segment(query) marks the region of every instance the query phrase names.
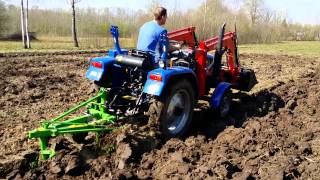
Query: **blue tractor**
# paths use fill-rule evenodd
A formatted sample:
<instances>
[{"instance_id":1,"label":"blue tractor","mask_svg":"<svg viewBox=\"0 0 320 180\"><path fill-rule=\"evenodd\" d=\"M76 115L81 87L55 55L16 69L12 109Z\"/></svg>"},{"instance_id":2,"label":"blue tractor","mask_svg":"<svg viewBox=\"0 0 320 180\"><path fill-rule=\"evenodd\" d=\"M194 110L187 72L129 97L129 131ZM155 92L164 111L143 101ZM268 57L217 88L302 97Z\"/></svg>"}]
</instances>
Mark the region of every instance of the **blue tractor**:
<instances>
[{"instance_id":1,"label":"blue tractor","mask_svg":"<svg viewBox=\"0 0 320 180\"><path fill-rule=\"evenodd\" d=\"M213 56L207 53L206 44L194 42L195 48L182 49L171 52L167 52L165 46L158 66L151 65L151 57L149 53L135 49L128 50L120 48L118 37L119 37L118 28L113 25L110 30L114 40L114 49L109 49L107 56L92 58L90 62L90 66L85 76L97 85L108 89L109 99L106 103L109 112L119 115L130 115L147 114L149 117L149 122L159 123L162 134L167 138L184 136L191 123L193 115L193 110L198 99L208 94L211 87L215 88L210 99L210 105L220 116L224 116L230 111L230 100L227 95L230 90L233 86L232 82L227 82L219 80L219 75L222 67L216 64L215 62L221 63L222 54L225 52L223 48L224 26L221 31L218 44L215 55ZM176 32L169 33L169 37L188 40L193 36L195 40L194 29L187 28ZM248 90L253 87L252 83L247 80L240 86L245 86ZM163 37L162 41L164 45L167 38ZM180 36L174 35L180 34Z\"/></svg>"},{"instance_id":2,"label":"blue tractor","mask_svg":"<svg viewBox=\"0 0 320 180\"><path fill-rule=\"evenodd\" d=\"M39 138L39 142L42 160L55 156L55 150L49 148L49 140L60 135L72 134L76 142L83 140L89 132L95 132L98 138L100 133L113 131L113 124L119 117L130 116L135 117L141 115L149 117L149 123L156 125L166 138L181 137L186 133L192 121L194 108L198 100L210 96L210 107L215 111L217 116L223 117L227 115L230 109L230 100L228 96L231 88L246 91L250 91L257 82L253 70L240 67L237 50L236 32L224 33L225 25L221 29L220 36L197 43L194 26L174 31L162 36L161 43L166 45L168 38L174 42L181 41L189 46L185 49L180 48L168 53L165 45L158 65L151 64L151 55L147 52L134 49L128 50L120 48L118 29L115 25L110 28L114 39L114 49L109 49L107 56L90 59L90 66L86 73L86 77L100 87L97 95L71 108L53 119L42 121L41 126L28 132L28 138ZM85 113L74 117L69 116L84 107L87 107ZM225 53L227 61L225 66L222 62L222 58ZM215 49L215 55L210 55L208 51ZM214 88L213 94L209 93L210 88Z\"/></svg>"}]
</instances>

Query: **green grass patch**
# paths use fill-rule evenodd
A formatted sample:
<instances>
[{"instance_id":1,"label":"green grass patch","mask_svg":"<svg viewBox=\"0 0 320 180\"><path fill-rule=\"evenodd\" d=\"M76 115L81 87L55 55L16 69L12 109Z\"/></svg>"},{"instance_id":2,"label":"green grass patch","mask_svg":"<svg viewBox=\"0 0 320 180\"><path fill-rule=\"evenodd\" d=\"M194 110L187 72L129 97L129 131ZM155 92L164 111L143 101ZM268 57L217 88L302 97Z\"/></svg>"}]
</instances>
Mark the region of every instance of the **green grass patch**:
<instances>
[{"instance_id":1,"label":"green grass patch","mask_svg":"<svg viewBox=\"0 0 320 180\"><path fill-rule=\"evenodd\" d=\"M106 50L113 47L113 39L108 37L93 37L79 38L79 43L80 47L78 48L73 47L73 43L71 37L38 37L39 40L31 42L32 49L24 49L22 46L22 42L14 41L0 41L0 53L15 52L46 52L69 51L94 50ZM240 53L248 53L271 54L278 54L297 55L301 55L311 57L320 57L320 41L284 41L284 42L268 44L247 44L239 46ZM121 47L126 48L131 47L135 47L136 42L130 38L120 38L120 43Z\"/></svg>"},{"instance_id":2,"label":"green grass patch","mask_svg":"<svg viewBox=\"0 0 320 180\"><path fill-rule=\"evenodd\" d=\"M241 45L240 44L239 49L241 53L250 53L269 54L278 54L297 55L301 55L311 57L320 57L320 41L284 41L284 42L268 44L251 44Z\"/></svg>"},{"instance_id":3,"label":"green grass patch","mask_svg":"<svg viewBox=\"0 0 320 180\"><path fill-rule=\"evenodd\" d=\"M31 44L32 49L23 49L21 41L0 41L0 53L15 52L45 52L68 51L91 50L95 50L108 49L113 47L113 39L105 37L104 38L92 37L83 38L79 38L79 48L73 47L73 40L69 37L38 37L38 40L32 41ZM135 40L128 38L120 38L120 43L122 47L135 47Z\"/></svg>"}]
</instances>

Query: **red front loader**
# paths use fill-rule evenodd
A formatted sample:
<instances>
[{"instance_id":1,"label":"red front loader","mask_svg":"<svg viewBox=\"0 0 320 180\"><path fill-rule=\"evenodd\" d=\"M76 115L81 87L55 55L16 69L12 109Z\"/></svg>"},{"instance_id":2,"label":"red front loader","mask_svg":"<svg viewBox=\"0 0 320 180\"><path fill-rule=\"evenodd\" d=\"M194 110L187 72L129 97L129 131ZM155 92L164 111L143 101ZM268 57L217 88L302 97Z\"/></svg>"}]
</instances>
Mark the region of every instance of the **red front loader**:
<instances>
[{"instance_id":1,"label":"red front loader","mask_svg":"<svg viewBox=\"0 0 320 180\"><path fill-rule=\"evenodd\" d=\"M250 91L254 86L257 82L254 71L253 70L242 67L241 66L239 59L237 44L237 36L236 32L229 32L225 33L225 23L220 32L219 36L214 37L210 39L204 41L198 42L195 33L195 27L189 27L170 32L168 35L169 40L174 41L182 42L188 46L188 51L191 51L197 61L197 69L196 69L199 86L199 90L200 96L206 95L207 90L214 87L220 82L227 82L232 84L232 88L244 91ZM222 64L223 55L226 55L226 62ZM215 50L214 55L209 54L209 52ZM220 38L223 41L219 41Z\"/></svg>"}]
</instances>

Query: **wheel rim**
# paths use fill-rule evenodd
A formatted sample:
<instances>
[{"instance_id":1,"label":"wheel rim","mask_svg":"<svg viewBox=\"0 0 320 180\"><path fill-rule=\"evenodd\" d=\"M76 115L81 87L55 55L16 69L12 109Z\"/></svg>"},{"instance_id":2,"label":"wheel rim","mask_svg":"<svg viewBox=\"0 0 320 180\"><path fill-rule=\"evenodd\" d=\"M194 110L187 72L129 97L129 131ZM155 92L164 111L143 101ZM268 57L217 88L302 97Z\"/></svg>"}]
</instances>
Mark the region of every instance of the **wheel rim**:
<instances>
[{"instance_id":1,"label":"wheel rim","mask_svg":"<svg viewBox=\"0 0 320 180\"><path fill-rule=\"evenodd\" d=\"M221 102L220 109L220 116L223 117L224 117L229 113L230 109L230 99L225 95Z\"/></svg>"},{"instance_id":2,"label":"wheel rim","mask_svg":"<svg viewBox=\"0 0 320 180\"><path fill-rule=\"evenodd\" d=\"M190 97L189 93L186 90L182 89L176 92L172 97L169 102L166 114L168 118L168 124L167 128L172 134L176 134L180 132L186 124L189 118L191 107Z\"/></svg>"}]
</instances>

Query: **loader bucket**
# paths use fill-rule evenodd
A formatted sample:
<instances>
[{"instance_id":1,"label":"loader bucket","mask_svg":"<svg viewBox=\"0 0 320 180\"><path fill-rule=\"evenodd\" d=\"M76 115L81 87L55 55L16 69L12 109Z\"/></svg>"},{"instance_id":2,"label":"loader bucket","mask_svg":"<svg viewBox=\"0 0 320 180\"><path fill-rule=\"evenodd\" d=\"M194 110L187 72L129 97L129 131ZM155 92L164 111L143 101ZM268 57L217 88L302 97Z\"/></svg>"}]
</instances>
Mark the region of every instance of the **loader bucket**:
<instances>
[{"instance_id":1,"label":"loader bucket","mask_svg":"<svg viewBox=\"0 0 320 180\"><path fill-rule=\"evenodd\" d=\"M241 69L241 70L238 82L238 87L237 89L244 91L245 91L249 92L258 82L256 78L255 72L251 69Z\"/></svg>"}]
</instances>

